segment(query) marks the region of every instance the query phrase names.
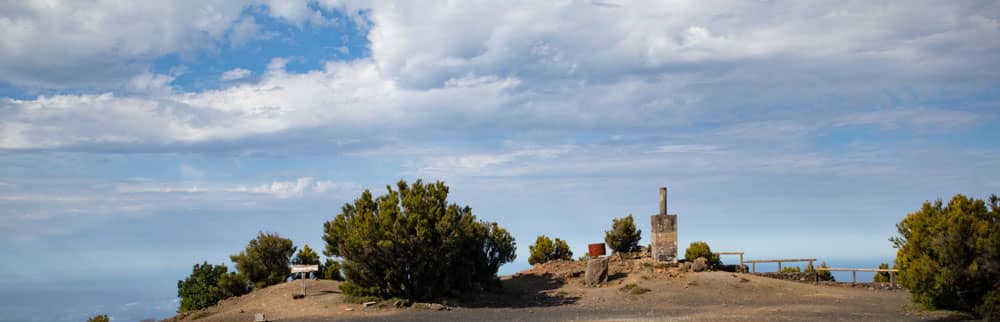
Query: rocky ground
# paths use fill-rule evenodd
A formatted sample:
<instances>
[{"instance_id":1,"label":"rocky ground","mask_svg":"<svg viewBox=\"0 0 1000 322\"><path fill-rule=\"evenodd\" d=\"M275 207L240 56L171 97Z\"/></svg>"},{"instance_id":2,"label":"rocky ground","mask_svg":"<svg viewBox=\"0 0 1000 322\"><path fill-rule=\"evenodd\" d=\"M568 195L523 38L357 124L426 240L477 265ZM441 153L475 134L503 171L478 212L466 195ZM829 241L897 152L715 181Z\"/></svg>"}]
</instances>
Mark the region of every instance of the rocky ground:
<instances>
[{"instance_id":1,"label":"rocky ground","mask_svg":"<svg viewBox=\"0 0 1000 322\"><path fill-rule=\"evenodd\" d=\"M609 266L610 281L598 287L584 287L582 281L584 262L558 261L536 266L513 276L504 276L504 293L484 295L473 300L444 302L445 305L414 305L408 308L397 308L389 301L366 308L361 304L345 304L335 281L307 281L307 298L293 301L291 295L300 291L299 281L269 287L238 298L229 299L213 307L173 318L178 321L253 321L254 313L262 312L269 321L318 321L341 320L390 321L437 321L444 320L467 321L645 321L908 321L932 321L950 318L944 314L914 310L909 303L910 295L905 291L899 290L792 282L751 275L722 272L683 272L675 268L664 268L642 259L630 260L612 260Z\"/></svg>"}]
</instances>

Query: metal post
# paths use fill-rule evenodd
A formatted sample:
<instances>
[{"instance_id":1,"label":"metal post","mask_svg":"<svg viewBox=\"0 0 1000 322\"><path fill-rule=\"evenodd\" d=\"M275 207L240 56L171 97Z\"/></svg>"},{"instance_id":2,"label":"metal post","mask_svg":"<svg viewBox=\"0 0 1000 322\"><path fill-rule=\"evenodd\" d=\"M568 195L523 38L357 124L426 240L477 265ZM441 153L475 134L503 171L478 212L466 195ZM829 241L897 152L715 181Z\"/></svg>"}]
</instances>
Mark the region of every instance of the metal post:
<instances>
[{"instance_id":1,"label":"metal post","mask_svg":"<svg viewBox=\"0 0 1000 322\"><path fill-rule=\"evenodd\" d=\"M740 270L742 271L744 268L744 264L743 253L741 253L739 254L740 258Z\"/></svg>"},{"instance_id":2,"label":"metal post","mask_svg":"<svg viewBox=\"0 0 1000 322\"><path fill-rule=\"evenodd\" d=\"M778 271L779 273L782 272L781 261L777 261Z\"/></svg>"},{"instance_id":3,"label":"metal post","mask_svg":"<svg viewBox=\"0 0 1000 322\"><path fill-rule=\"evenodd\" d=\"M305 278L303 274L305 274L305 272L300 272L301 286L302 291L302 295L305 296L306 292L305 291Z\"/></svg>"},{"instance_id":4,"label":"metal post","mask_svg":"<svg viewBox=\"0 0 1000 322\"><path fill-rule=\"evenodd\" d=\"M752 265L752 272L754 273L756 272L755 268L756 264L756 262L753 262Z\"/></svg>"},{"instance_id":5,"label":"metal post","mask_svg":"<svg viewBox=\"0 0 1000 322\"><path fill-rule=\"evenodd\" d=\"M858 271L854 270L856 271L852 271L852 284L856 284L856 272Z\"/></svg>"}]
</instances>

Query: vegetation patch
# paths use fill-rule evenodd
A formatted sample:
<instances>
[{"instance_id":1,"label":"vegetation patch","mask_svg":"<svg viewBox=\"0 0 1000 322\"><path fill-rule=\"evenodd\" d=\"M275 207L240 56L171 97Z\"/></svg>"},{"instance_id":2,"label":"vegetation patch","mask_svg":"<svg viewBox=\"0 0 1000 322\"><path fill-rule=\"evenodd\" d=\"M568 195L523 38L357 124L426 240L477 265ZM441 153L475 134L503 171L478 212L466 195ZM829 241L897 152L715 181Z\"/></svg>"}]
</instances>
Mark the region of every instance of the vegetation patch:
<instances>
[{"instance_id":1,"label":"vegetation patch","mask_svg":"<svg viewBox=\"0 0 1000 322\"><path fill-rule=\"evenodd\" d=\"M619 291L625 293L633 295L640 295L651 291L650 289L639 286L634 283L629 283L619 288Z\"/></svg>"},{"instance_id":2,"label":"vegetation patch","mask_svg":"<svg viewBox=\"0 0 1000 322\"><path fill-rule=\"evenodd\" d=\"M555 260L571 260L572 254L567 243L563 240L556 237L554 241L545 235L537 236L536 243L528 247L530 253L528 261L531 265L539 264Z\"/></svg>"},{"instance_id":3,"label":"vegetation patch","mask_svg":"<svg viewBox=\"0 0 1000 322\"><path fill-rule=\"evenodd\" d=\"M401 180L395 187L386 186L386 194L376 197L367 189L352 203L345 204L333 220L324 224L325 255L342 257L341 267L346 281L340 287L348 296L386 298L399 297L411 300L430 300L442 298L450 294L463 294L500 287L496 274L500 266L515 259L516 244L513 237L496 223L477 220L470 207L447 202L449 189L442 181L426 184L419 179L411 185Z\"/></svg>"},{"instance_id":4,"label":"vegetation patch","mask_svg":"<svg viewBox=\"0 0 1000 322\"><path fill-rule=\"evenodd\" d=\"M898 283L910 290L914 301L930 309L944 309L975 313L981 318L992 321L1000 320L1000 199L995 194L989 198L989 203L959 194L953 197L947 205L940 200L933 203L925 202L919 210L906 216L896 227L900 235L890 239L898 250L895 263L899 270Z\"/></svg>"}]
</instances>

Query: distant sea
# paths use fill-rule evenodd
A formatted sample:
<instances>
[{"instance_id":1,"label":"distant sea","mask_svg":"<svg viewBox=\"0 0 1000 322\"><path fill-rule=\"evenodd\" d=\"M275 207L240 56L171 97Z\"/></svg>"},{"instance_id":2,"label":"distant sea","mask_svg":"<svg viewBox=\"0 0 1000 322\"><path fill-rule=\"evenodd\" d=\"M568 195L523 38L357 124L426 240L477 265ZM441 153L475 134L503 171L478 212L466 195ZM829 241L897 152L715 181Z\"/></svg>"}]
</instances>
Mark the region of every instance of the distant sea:
<instances>
[{"instance_id":1,"label":"distant sea","mask_svg":"<svg viewBox=\"0 0 1000 322\"><path fill-rule=\"evenodd\" d=\"M0 321L84 321L97 314L108 314L115 321L137 321L148 318L162 319L175 315L179 302L176 296L176 278L167 276L150 276L139 278L133 276L126 279L67 283L39 283L0 288ZM892 263L892 258L817 258L821 261L826 261L829 267L876 268L881 262ZM512 274L530 267L526 261L517 261L506 265L501 269L500 274ZM757 271L777 271L777 264L757 264ZM850 281L852 275L848 272L834 272L834 277L839 281ZM858 273L858 282L871 282L873 273ZM734 258L722 257L725 264L733 264L738 260ZM805 267L805 263L790 263L782 265Z\"/></svg>"}]
</instances>

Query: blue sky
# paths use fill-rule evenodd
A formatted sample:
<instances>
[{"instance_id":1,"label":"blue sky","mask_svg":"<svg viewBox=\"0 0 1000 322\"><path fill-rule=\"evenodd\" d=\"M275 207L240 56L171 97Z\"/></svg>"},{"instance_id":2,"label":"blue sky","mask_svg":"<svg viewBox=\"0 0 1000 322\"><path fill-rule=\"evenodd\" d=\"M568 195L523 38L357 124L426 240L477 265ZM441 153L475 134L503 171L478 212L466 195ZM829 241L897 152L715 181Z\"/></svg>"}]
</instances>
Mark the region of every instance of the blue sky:
<instances>
[{"instance_id":1,"label":"blue sky","mask_svg":"<svg viewBox=\"0 0 1000 322\"><path fill-rule=\"evenodd\" d=\"M222 0L126 3L74 1L25 1L0 4L0 203L0 281L9 299L48 290L132 294L53 315L37 315L48 308L18 304L20 318L73 319L102 310L127 321L174 310L175 283L201 261L224 263L262 229L322 249L322 224L365 189L379 191L399 180L444 180L452 189L452 200L508 228L519 241L519 261L504 268L507 273L526 267L527 247L539 233L566 239L576 253L601 240L613 217L634 214L644 233L649 231L648 215L657 211L657 187L669 186L669 211L678 214L680 244L702 239L718 250L744 250L748 257L892 258L893 225L923 202L961 193L981 198L1000 191L997 119L1000 105L1000 8L995 2L823 2L635 2L629 1L485 2L252 1Z\"/></svg>"}]
</instances>

